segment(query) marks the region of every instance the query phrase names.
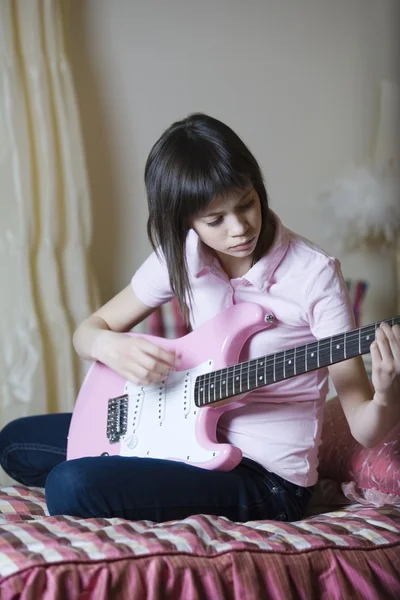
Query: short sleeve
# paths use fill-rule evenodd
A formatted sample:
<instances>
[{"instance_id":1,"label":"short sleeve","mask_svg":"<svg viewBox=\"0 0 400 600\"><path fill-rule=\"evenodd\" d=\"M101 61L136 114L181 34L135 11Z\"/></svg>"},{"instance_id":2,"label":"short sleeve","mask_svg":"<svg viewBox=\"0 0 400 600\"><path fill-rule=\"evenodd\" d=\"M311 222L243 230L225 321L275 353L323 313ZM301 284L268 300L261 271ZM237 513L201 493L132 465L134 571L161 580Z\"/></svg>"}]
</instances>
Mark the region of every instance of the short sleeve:
<instances>
[{"instance_id":1,"label":"short sleeve","mask_svg":"<svg viewBox=\"0 0 400 600\"><path fill-rule=\"evenodd\" d=\"M309 323L312 334L318 339L328 337L348 331L356 326L350 297L348 291L341 269L340 262L336 259L328 257L321 258L317 268L313 269L312 276L307 288L306 295Z\"/></svg>"},{"instance_id":2,"label":"short sleeve","mask_svg":"<svg viewBox=\"0 0 400 600\"><path fill-rule=\"evenodd\" d=\"M131 285L139 300L148 306L152 307L156 307L172 299L174 295L171 289L167 267L163 258L158 256L154 251L142 264L137 270L131 280Z\"/></svg>"}]
</instances>

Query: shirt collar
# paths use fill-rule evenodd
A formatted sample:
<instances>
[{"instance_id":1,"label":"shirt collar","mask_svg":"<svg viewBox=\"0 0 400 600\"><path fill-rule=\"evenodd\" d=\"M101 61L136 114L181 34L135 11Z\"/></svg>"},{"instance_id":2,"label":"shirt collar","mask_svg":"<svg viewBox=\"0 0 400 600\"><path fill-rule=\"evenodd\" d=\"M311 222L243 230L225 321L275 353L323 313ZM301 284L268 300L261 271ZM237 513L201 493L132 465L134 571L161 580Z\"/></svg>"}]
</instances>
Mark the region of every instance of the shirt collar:
<instances>
[{"instance_id":1,"label":"shirt collar","mask_svg":"<svg viewBox=\"0 0 400 600\"><path fill-rule=\"evenodd\" d=\"M218 262L215 256L211 252L207 251L207 247L202 242L194 230L192 228L187 235L187 254L189 271L193 277L198 277L209 271L214 263Z\"/></svg>"},{"instance_id":2,"label":"shirt collar","mask_svg":"<svg viewBox=\"0 0 400 600\"><path fill-rule=\"evenodd\" d=\"M271 279L276 269L282 260L286 253L289 245L289 232L275 213L271 211L276 224L274 241L267 254L256 263L249 270L243 277L237 279L245 279L252 284L264 291ZM193 277L198 277L211 270L214 265L220 270L219 263L215 256L210 251L209 253L193 229L188 232L187 245L187 254L189 270Z\"/></svg>"},{"instance_id":3,"label":"shirt collar","mask_svg":"<svg viewBox=\"0 0 400 600\"><path fill-rule=\"evenodd\" d=\"M272 210L271 213L275 221L275 236L272 245L265 256L255 263L243 277L252 284L264 291L271 281L275 271L283 259L288 249L290 240L289 231L282 223L278 216Z\"/></svg>"}]
</instances>

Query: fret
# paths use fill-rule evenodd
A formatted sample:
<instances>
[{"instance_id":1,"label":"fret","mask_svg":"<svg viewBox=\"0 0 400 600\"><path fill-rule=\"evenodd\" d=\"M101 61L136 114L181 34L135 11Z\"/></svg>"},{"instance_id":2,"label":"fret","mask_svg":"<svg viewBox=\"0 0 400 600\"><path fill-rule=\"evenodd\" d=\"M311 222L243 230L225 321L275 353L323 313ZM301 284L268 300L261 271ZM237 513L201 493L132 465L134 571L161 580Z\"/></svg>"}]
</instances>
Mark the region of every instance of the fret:
<instances>
[{"instance_id":1,"label":"fret","mask_svg":"<svg viewBox=\"0 0 400 600\"><path fill-rule=\"evenodd\" d=\"M203 405L205 405L207 404L206 395L206 383L205 378L203 375L200 389L202 400Z\"/></svg>"},{"instance_id":2,"label":"fret","mask_svg":"<svg viewBox=\"0 0 400 600\"><path fill-rule=\"evenodd\" d=\"M257 387L262 386L265 381L265 380L262 374L260 374L261 371L264 366L265 362L264 358L263 360L257 359L256 378L256 383Z\"/></svg>"},{"instance_id":3,"label":"fret","mask_svg":"<svg viewBox=\"0 0 400 600\"><path fill-rule=\"evenodd\" d=\"M243 392L248 391L245 389L245 385L244 383L246 374L245 369L245 363L242 362L241 364L240 373L240 388L241 392Z\"/></svg>"},{"instance_id":4,"label":"fret","mask_svg":"<svg viewBox=\"0 0 400 600\"><path fill-rule=\"evenodd\" d=\"M333 361L332 354L332 336L330 339L330 363L331 365Z\"/></svg>"},{"instance_id":5,"label":"fret","mask_svg":"<svg viewBox=\"0 0 400 600\"><path fill-rule=\"evenodd\" d=\"M275 355L272 355L265 357L265 380L267 384L272 384L274 381L275 374L275 370L274 365Z\"/></svg>"},{"instance_id":6,"label":"fret","mask_svg":"<svg viewBox=\"0 0 400 600\"><path fill-rule=\"evenodd\" d=\"M368 327L363 327L361 331L361 349L363 353L368 352L371 345L375 338L375 327L373 326L366 326Z\"/></svg>"},{"instance_id":7,"label":"fret","mask_svg":"<svg viewBox=\"0 0 400 600\"><path fill-rule=\"evenodd\" d=\"M319 359L318 364L318 368L325 367L331 364L331 344L329 343L325 340L320 340L320 342L318 346L318 353Z\"/></svg>"},{"instance_id":8,"label":"fret","mask_svg":"<svg viewBox=\"0 0 400 600\"><path fill-rule=\"evenodd\" d=\"M346 360L347 356L346 339L346 331L344 334L344 339L343 343L344 349L344 357Z\"/></svg>"},{"instance_id":9,"label":"fret","mask_svg":"<svg viewBox=\"0 0 400 600\"><path fill-rule=\"evenodd\" d=\"M320 365L320 342L318 339L317 344L317 366L319 369Z\"/></svg>"},{"instance_id":10,"label":"fret","mask_svg":"<svg viewBox=\"0 0 400 600\"><path fill-rule=\"evenodd\" d=\"M227 382L226 369L222 369L221 372L221 383L222 387L221 398L222 399L227 397Z\"/></svg>"},{"instance_id":11,"label":"fret","mask_svg":"<svg viewBox=\"0 0 400 600\"><path fill-rule=\"evenodd\" d=\"M286 377L284 377L285 367L285 362L284 355L285 357L285 352L280 352L275 354L275 360L274 364L275 370L275 381L280 381Z\"/></svg>"},{"instance_id":12,"label":"fret","mask_svg":"<svg viewBox=\"0 0 400 600\"><path fill-rule=\"evenodd\" d=\"M343 336L344 335L341 334L334 336L332 338L332 362L334 363L344 359L344 355L343 340Z\"/></svg>"},{"instance_id":13,"label":"fret","mask_svg":"<svg viewBox=\"0 0 400 600\"><path fill-rule=\"evenodd\" d=\"M296 369L296 348L294 348L294 375L296 375L297 374Z\"/></svg>"},{"instance_id":14,"label":"fret","mask_svg":"<svg viewBox=\"0 0 400 600\"><path fill-rule=\"evenodd\" d=\"M217 373L215 370L214 375L214 381L212 385L213 395L213 399L215 403L216 399L216 387L217 377Z\"/></svg>"},{"instance_id":15,"label":"fret","mask_svg":"<svg viewBox=\"0 0 400 600\"><path fill-rule=\"evenodd\" d=\"M288 378L294 376L296 373L296 367L295 360L296 352L294 348L294 350L290 349L285 351L285 377Z\"/></svg>"},{"instance_id":16,"label":"fret","mask_svg":"<svg viewBox=\"0 0 400 600\"><path fill-rule=\"evenodd\" d=\"M234 366L227 368L228 373L227 376L227 381L229 382L227 387L227 396L231 396L235 394L234 389ZM232 389L229 389L229 384L230 382L230 388Z\"/></svg>"},{"instance_id":17,"label":"fret","mask_svg":"<svg viewBox=\"0 0 400 600\"><path fill-rule=\"evenodd\" d=\"M218 371L219 381L219 400L223 399L224 395L224 390L222 384L223 384L225 369L221 369Z\"/></svg>"},{"instance_id":18,"label":"fret","mask_svg":"<svg viewBox=\"0 0 400 600\"><path fill-rule=\"evenodd\" d=\"M307 358L308 354L308 344L306 344L305 347L305 372L309 371L308 370L308 362Z\"/></svg>"},{"instance_id":19,"label":"fret","mask_svg":"<svg viewBox=\"0 0 400 600\"><path fill-rule=\"evenodd\" d=\"M204 405L204 379L201 375L198 379L199 381L198 391L199 401L199 406Z\"/></svg>"},{"instance_id":20,"label":"fret","mask_svg":"<svg viewBox=\"0 0 400 600\"><path fill-rule=\"evenodd\" d=\"M205 376L203 376L200 390L202 395L202 399L203 405L206 405L206 385Z\"/></svg>"},{"instance_id":21,"label":"fret","mask_svg":"<svg viewBox=\"0 0 400 600\"><path fill-rule=\"evenodd\" d=\"M198 383L199 377L197 377L195 381L194 390L194 401L196 406L199 406Z\"/></svg>"},{"instance_id":22,"label":"fret","mask_svg":"<svg viewBox=\"0 0 400 600\"><path fill-rule=\"evenodd\" d=\"M228 367L224 369L223 368L223 372L224 378L226 382L223 389L224 397L225 398L229 396L229 384L230 380L229 373L229 367Z\"/></svg>"},{"instance_id":23,"label":"fret","mask_svg":"<svg viewBox=\"0 0 400 600\"><path fill-rule=\"evenodd\" d=\"M249 363L249 374L248 378L249 388L251 390L256 388L257 386L257 359L252 359Z\"/></svg>"},{"instance_id":24,"label":"fret","mask_svg":"<svg viewBox=\"0 0 400 600\"><path fill-rule=\"evenodd\" d=\"M241 384L241 364L237 365L238 369L237 368L236 378L236 382L240 383L239 384L239 391L241 392L242 389Z\"/></svg>"},{"instance_id":25,"label":"fret","mask_svg":"<svg viewBox=\"0 0 400 600\"><path fill-rule=\"evenodd\" d=\"M283 351L283 379L287 378L286 377L286 351Z\"/></svg>"},{"instance_id":26,"label":"fret","mask_svg":"<svg viewBox=\"0 0 400 600\"><path fill-rule=\"evenodd\" d=\"M247 362L247 391L250 390L250 379L249 381L250 373L250 362Z\"/></svg>"},{"instance_id":27,"label":"fret","mask_svg":"<svg viewBox=\"0 0 400 600\"><path fill-rule=\"evenodd\" d=\"M346 359L354 357L360 355L360 346L359 341L360 337L360 333L354 332L347 332L345 339L345 357Z\"/></svg>"},{"instance_id":28,"label":"fret","mask_svg":"<svg viewBox=\"0 0 400 600\"><path fill-rule=\"evenodd\" d=\"M307 370L312 370L318 368L318 348L317 344L314 342L310 344L307 344Z\"/></svg>"},{"instance_id":29,"label":"fret","mask_svg":"<svg viewBox=\"0 0 400 600\"><path fill-rule=\"evenodd\" d=\"M301 374L305 372L306 372L306 348L305 346L301 346L296 349L296 370L295 374Z\"/></svg>"}]
</instances>

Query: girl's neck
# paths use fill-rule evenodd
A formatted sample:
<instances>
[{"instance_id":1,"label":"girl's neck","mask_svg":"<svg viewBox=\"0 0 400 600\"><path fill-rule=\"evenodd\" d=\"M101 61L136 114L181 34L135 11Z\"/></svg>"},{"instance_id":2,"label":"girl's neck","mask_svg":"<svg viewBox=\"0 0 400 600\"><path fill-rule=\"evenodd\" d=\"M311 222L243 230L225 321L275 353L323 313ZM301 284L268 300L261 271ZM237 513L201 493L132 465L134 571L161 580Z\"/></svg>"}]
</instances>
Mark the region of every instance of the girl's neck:
<instances>
[{"instance_id":1,"label":"girl's neck","mask_svg":"<svg viewBox=\"0 0 400 600\"><path fill-rule=\"evenodd\" d=\"M249 271L253 264L253 257L247 257L242 260L238 261L238 259L232 260L232 257L227 256L226 259L221 257L217 257L222 268L230 280L231 279L242 277Z\"/></svg>"}]
</instances>

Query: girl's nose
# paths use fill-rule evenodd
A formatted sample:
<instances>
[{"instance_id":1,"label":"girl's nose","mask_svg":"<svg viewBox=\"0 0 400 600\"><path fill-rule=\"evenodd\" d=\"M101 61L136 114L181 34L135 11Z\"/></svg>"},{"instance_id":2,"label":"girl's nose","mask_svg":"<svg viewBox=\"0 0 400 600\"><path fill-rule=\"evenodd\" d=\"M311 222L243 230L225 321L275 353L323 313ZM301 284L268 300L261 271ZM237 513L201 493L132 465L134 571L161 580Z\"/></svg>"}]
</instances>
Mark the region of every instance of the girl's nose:
<instances>
[{"instance_id":1,"label":"girl's nose","mask_svg":"<svg viewBox=\"0 0 400 600\"><path fill-rule=\"evenodd\" d=\"M247 222L245 218L239 218L237 216L233 217L229 224L229 231L230 235L234 237L242 235L247 231L248 227L248 226Z\"/></svg>"}]
</instances>

